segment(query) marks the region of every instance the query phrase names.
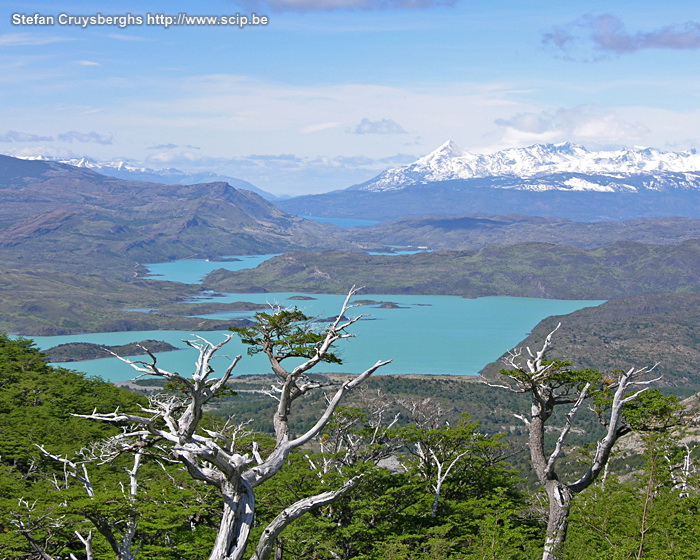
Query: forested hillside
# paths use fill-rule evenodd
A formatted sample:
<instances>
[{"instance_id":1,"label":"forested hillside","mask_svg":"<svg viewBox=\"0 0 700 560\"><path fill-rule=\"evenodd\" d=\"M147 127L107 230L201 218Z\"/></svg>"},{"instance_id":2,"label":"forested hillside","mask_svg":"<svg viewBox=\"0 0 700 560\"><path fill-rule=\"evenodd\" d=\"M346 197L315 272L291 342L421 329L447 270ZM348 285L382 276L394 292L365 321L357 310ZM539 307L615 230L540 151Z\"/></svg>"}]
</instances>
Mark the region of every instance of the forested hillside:
<instances>
[{"instance_id":1,"label":"forested hillside","mask_svg":"<svg viewBox=\"0 0 700 560\"><path fill-rule=\"evenodd\" d=\"M315 507L287 527L274 542L275 557L359 560L500 559L527 560L541 557L546 520L524 448L525 425L512 414L527 412L527 398L463 378L381 377L375 379L336 410L333 420L308 444L288 455L287 466L256 490L257 513L249 539L254 543L286 504L354 481L352 488L331 505ZM188 558L206 558L221 522L221 497L168 457L166 441L143 434L125 446L120 442L135 430L79 416L146 415L166 402L185 403L189 389L146 398L70 371L50 367L29 341L0 337L0 525L0 558L128 558ZM614 460L604 479L574 501L563 559L626 557L643 549L645 558L666 559L670 546L675 558L695 558L700 551L697 521L698 496L696 475L682 468L686 446L671 431L642 434L641 447ZM196 432L202 435L227 432L241 453L257 440L260 455L271 450L275 401L264 394L275 380L267 376L237 379L221 397L213 401ZM576 474L587 453L579 446L599 434L593 414L576 423L571 448L562 459L565 473ZM295 403L291 434L304 433L327 404L309 394ZM329 396L352 377L314 376L307 379ZM554 420L552 438L566 422L561 414ZM256 558L252 544L245 558Z\"/></svg>"}]
</instances>

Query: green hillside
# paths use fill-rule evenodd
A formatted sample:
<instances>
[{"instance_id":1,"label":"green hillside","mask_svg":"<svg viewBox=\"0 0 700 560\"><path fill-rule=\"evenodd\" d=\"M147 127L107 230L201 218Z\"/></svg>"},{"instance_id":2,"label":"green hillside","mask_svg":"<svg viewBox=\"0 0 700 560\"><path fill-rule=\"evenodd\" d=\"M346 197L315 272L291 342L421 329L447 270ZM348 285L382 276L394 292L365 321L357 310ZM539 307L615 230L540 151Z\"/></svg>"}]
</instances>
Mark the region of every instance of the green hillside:
<instances>
[{"instance_id":1,"label":"green hillside","mask_svg":"<svg viewBox=\"0 0 700 560\"><path fill-rule=\"evenodd\" d=\"M677 245L667 246L622 242L591 250L537 243L485 248L479 251L447 251L394 256L371 255L336 251L317 253L296 252L278 257L264 263L255 269L234 272L219 270L210 274L204 281L205 288L228 292L265 291L300 291L326 293L343 293L349 282L364 287L364 293L459 295L467 297L496 296L513 296L564 299L613 299L653 293L692 293L700 291L700 241L692 240Z\"/></svg>"}]
</instances>

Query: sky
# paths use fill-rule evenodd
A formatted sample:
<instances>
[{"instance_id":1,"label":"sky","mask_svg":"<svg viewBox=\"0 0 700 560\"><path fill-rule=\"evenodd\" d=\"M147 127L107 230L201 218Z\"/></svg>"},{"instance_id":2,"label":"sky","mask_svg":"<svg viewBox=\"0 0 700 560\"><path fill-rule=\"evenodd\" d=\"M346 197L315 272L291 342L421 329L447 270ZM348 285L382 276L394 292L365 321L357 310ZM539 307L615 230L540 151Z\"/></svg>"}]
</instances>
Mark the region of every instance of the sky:
<instances>
[{"instance_id":1,"label":"sky","mask_svg":"<svg viewBox=\"0 0 700 560\"><path fill-rule=\"evenodd\" d=\"M278 196L338 190L371 179L385 169L409 163L451 140L470 152L489 153L505 148L571 141L593 149L641 146L680 152L700 145L700 13L696 0L653 1L485 0L189 0L0 2L0 153L19 156L88 157L99 161L123 160L147 167L215 172L243 179ZM217 25L186 19L193 16L216 16ZM166 15L178 23L167 25Z\"/></svg>"}]
</instances>

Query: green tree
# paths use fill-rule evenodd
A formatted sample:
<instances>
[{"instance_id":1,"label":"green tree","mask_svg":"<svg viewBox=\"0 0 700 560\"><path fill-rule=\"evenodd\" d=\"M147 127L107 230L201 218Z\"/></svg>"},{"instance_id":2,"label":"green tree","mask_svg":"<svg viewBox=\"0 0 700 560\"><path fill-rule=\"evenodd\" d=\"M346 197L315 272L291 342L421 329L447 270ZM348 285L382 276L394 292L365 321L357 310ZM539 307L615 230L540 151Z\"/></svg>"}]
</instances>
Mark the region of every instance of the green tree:
<instances>
[{"instance_id":1,"label":"green tree","mask_svg":"<svg viewBox=\"0 0 700 560\"><path fill-rule=\"evenodd\" d=\"M252 327L231 327L230 330L237 333L243 343L249 346L247 353L251 356L261 352L266 354L275 373L283 374L282 361L291 358L299 358L310 359L318 357L320 362L329 363L342 363L341 359L334 353L329 351L318 353L318 348L325 342L325 332L318 329L312 318L308 316L296 307L289 309L277 308L273 313L259 312L255 313Z\"/></svg>"},{"instance_id":2,"label":"green tree","mask_svg":"<svg viewBox=\"0 0 700 560\"><path fill-rule=\"evenodd\" d=\"M133 470L133 458L113 457L103 463L88 461L86 457L97 452L96 442L102 442L119 433L113 426L86 422L73 415L87 414L99 407L119 408L126 411L137 410L147 402L144 398L96 378L90 378L73 371L49 366L44 355L28 340L0 335L0 558L55 558L71 555L98 557L117 553L106 534L110 531L116 540L121 541L129 519L138 521L138 528L131 537L143 557L149 557L155 549L165 549L170 534L186 532L193 541L196 534L207 531L206 523L191 524L202 494L180 483L181 491L174 492L175 471L165 465L166 470L148 459L140 467L142 477L138 500L131 499L128 492L122 492L122 485L129 489L129 478L124 469ZM168 530L151 520L155 510L167 511ZM182 554L169 557L187 558L186 546L179 549ZM91 490L89 494L84 483L70 474L84 478ZM105 535L97 529L102 525Z\"/></svg>"},{"instance_id":3,"label":"green tree","mask_svg":"<svg viewBox=\"0 0 700 560\"><path fill-rule=\"evenodd\" d=\"M619 437L637 428L662 424L667 412L673 408L672 398L666 398L658 392L648 392L650 381L639 380L650 370L644 368L608 374L588 369L576 371L569 362L546 360L552 345L553 330L547 337L541 348L535 352L529 350L512 352L507 359L508 368L500 372L510 381L505 385L493 385L518 393L528 393L531 401L531 414L518 417L527 425L531 463L540 484L545 491L549 506L546 537L542 560L556 560L561 557L562 546L566 539L572 498L590 486L606 466L613 448ZM562 482L556 463L563 453L564 445L570 433L574 416L586 400L592 400L597 414L605 429L605 435L595 443L595 452L579 478L569 483ZM548 451L545 436L546 426L557 407L570 406L562 428L557 428L558 436L552 449Z\"/></svg>"},{"instance_id":4,"label":"green tree","mask_svg":"<svg viewBox=\"0 0 700 560\"><path fill-rule=\"evenodd\" d=\"M254 520L256 507L255 488L276 475L282 469L292 452L311 442L326 426L346 393L362 383L387 362L379 361L361 374L334 387L327 405L314 424L302 434L293 434L288 425L293 403L299 396L322 386L306 377L306 372L322 361L337 360L331 350L335 341L352 336L346 330L360 318L345 319L344 315L350 307L350 300L356 291L353 287L345 300L338 316L317 333L300 314L277 310L271 314L259 314L256 325L242 334L253 352L264 351L279 382L270 393L278 402L274 415L275 443L271 448L263 448L243 425L227 425L220 429L207 429L202 424L205 406L224 391L240 356L233 359L221 377L215 379L210 360L235 335L229 335L218 345L200 338L186 342L200 353L191 379L158 367L155 356L150 354L151 362L128 362L140 372L165 378L180 387L181 395L162 395L152 398L142 412L133 414L120 411L90 414L85 417L126 426L125 432L119 436L119 444L131 447L138 441L156 442L168 458L181 464L191 477L217 490L223 503L223 511L209 560L240 560L245 554ZM359 481L356 476L333 490L304 497L285 507L263 530L252 558L256 560L267 560L281 531L291 522L310 510L334 502ZM303 362L289 371L281 363L289 357L303 357ZM312 332L313 336L305 336L304 330Z\"/></svg>"},{"instance_id":5,"label":"green tree","mask_svg":"<svg viewBox=\"0 0 700 560\"><path fill-rule=\"evenodd\" d=\"M456 426L445 425L424 430L414 425L389 430L393 442L401 442L401 449L395 449L389 468L360 463L365 473L358 484L337 502L316 510L289 526L279 544L279 558L299 558L357 560L384 560L388 558L418 560L439 559L494 559L525 560L537 541L532 536L538 529L522 516L523 500L516 488L518 480L502 461L502 438L486 436L478 432L478 424L465 419ZM307 453L295 455L287 468L260 488L258 513L264 519L275 510L279 501L288 501L299 493L313 492L352 474L331 469L326 472L305 468L309 464L322 465L326 457ZM441 464L450 463L452 467L442 481L440 505L434 513L435 487L440 470L432 458L433 453ZM351 430L355 437L371 440L372 429L362 422L355 422ZM343 410L339 420L365 418L371 416L358 410ZM335 450L333 433L326 433L329 451ZM426 462L414 453L418 442L422 447Z\"/></svg>"},{"instance_id":6,"label":"green tree","mask_svg":"<svg viewBox=\"0 0 700 560\"><path fill-rule=\"evenodd\" d=\"M689 560L700 556L700 499L697 473L694 464L696 459L693 447L680 440L684 430L682 424L679 431L648 431L634 437L644 448L644 464L637 471L621 476L610 476L602 483L598 484L571 509L571 535L564 548L564 559L582 558L601 559L614 558L660 560Z\"/></svg>"}]
</instances>

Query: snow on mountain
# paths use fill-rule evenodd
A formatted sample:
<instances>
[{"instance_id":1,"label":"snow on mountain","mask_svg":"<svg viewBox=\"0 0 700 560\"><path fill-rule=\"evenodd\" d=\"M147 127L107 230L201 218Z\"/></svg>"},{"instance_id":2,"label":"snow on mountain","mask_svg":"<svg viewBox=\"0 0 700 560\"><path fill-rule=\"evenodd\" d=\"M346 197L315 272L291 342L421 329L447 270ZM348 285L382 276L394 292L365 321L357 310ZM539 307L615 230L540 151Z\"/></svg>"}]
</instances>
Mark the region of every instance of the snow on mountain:
<instances>
[{"instance_id":1,"label":"snow on mountain","mask_svg":"<svg viewBox=\"0 0 700 560\"><path fill-rule=\"evenodd\" d=\"M99 162L87 157L65 159L42 156L27 156L19 159L32 160L53 161L91 170L101 174L126 180L154 182L164 184L176 184L185 185L214 182L226 182L235 188L252 191L268 200L274 200L276 196L263 190L244 180L211 172L188 172L173 168L155 169L140 167L124 161L111 161Z\"/></svg>"},{"instance_id":2,"label":"snow on mountain","mask_svg":"<svg viewBox=\"0 0 700 560\"><path fill-rule=\"evenodd\" d=\"M632 148L610 151L590 151L582 146L569 143L555 144L539 144L524 148L512 148L489 154L475 154L464 151L452 141L448 141L433 152L406 166L387 170L374 179L353 189L379 192L383 191L400 190L412 185L443 181L501 177L519 178L524 180L520 184L511 182L507 188L534 190L566 190L607 192L626 191L636 191L639 187L658 190L663 181L654 180L657 176L670 173L683 174L687 173L694 174L700 173L700 155L693 150L686 152L665 152L649 148ZM623 179L635 176L650 176L652 180L627 183ZM562 174L566 176L556 181L532 180ZM688 184L696 185L698 177L688 177ZM676 185L685 183L682 179L673 181Z\"/></svg>"},{"instance_id":3,"label":"snow on mountain","mask_svg":"<svg viewBox=\"0 0 700 560\"><path fill-rule=\"evenodd\" d=\"M106 170L125 171L139 173L155 173L159 174L171 172L178 174L185 174L184 172L174 169L157 170L140 167L135 166L125 161L113 161L99 162L93 159L87 157L65 158L51 157L40 155L35 156L12 156L19 159L41 161L49 161L66 164L71 166L93 170L99 172Z\"/></svg>"}]
</instances>

